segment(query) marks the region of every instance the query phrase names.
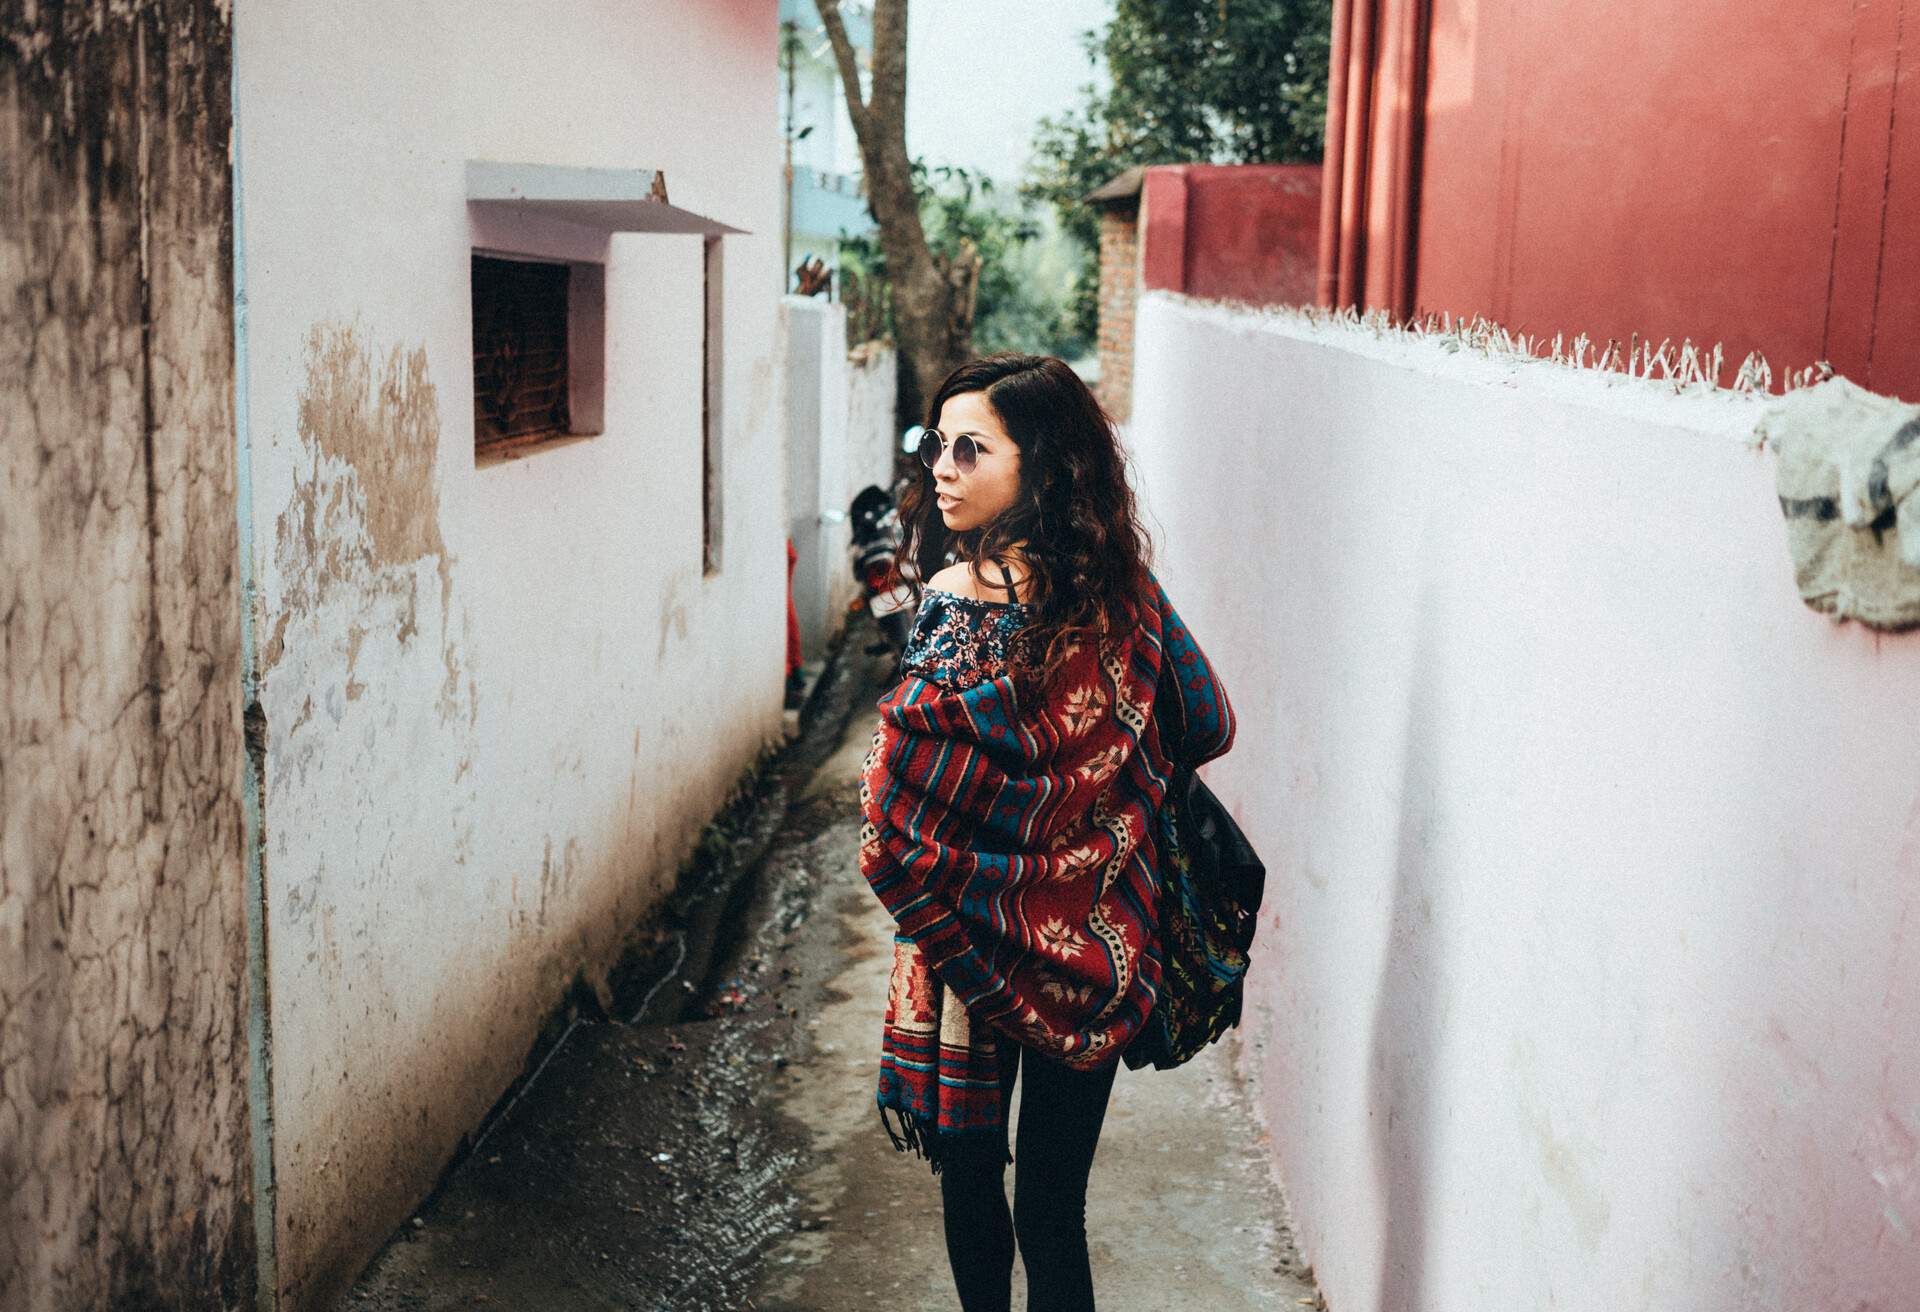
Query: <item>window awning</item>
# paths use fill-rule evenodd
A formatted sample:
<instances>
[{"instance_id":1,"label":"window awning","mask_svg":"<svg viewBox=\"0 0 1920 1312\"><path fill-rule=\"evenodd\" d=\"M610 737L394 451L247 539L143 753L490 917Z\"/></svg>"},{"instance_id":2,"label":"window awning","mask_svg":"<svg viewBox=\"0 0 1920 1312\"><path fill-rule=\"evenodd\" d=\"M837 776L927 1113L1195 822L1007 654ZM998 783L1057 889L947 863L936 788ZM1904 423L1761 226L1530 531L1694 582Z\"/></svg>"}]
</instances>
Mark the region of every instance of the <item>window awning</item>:
<instances>
[{"instance_id":1,"label":"window awning","mask_svg":"<svg viewBox=\"0 0 1920 1312\"><path fill-rule=\"evenodd\" d=\"M535 215L611 232L685 233L717 236L742 234L747 231L669 204L664 174L658 170L598 168L469 160L466 165L467 204L509 215Z\"/></svg>"}]
</instances>

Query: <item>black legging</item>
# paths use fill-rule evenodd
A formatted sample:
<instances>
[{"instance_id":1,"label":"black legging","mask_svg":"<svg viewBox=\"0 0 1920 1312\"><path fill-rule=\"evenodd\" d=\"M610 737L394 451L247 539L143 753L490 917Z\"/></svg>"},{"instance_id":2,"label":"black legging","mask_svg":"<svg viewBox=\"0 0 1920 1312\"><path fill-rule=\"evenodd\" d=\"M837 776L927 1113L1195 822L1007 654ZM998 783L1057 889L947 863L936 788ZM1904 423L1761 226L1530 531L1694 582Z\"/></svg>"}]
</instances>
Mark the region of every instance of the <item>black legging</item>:
<instances>
[{"instance_id":1,"label":"black legging","mask_svg":"<svg viewBox=\"0 0 1920 1312\"><path fill-rule=\"evenodd\" d=\"M1010 1215L1004 1188L1007 1141L1005 1126L995 1142L952 1153L940 1173L946 1244L963 1312L1008 1312L1016 1237L1027 1275L1028 1312L1095 1312L1084 1220L1087 1182L1117 1067L1114 1061L1093 1072L1080 1072L1003 1039L1000 1043L1004 1107L1023 1068L1026 1079L1014 1144L1015 1196Z\"/></svg>"}]
</instances>

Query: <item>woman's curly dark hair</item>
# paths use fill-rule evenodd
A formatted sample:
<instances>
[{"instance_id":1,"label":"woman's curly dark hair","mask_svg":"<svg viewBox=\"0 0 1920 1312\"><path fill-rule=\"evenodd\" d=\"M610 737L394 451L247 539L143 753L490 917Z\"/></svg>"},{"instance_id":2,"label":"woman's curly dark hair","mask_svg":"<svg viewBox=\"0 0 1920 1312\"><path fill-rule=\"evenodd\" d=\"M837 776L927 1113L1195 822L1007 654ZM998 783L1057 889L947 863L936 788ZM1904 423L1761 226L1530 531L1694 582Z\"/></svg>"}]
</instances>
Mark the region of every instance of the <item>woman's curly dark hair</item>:
<instances>
[{"instance_id":1,"label":"woman's curly dark hair","mask_svg":"<svg viewBox=\"0 0 1920 1312\"><path fill-rule=\"evenodd\" d=\"M963 535L948 531L938 510L932 473L916 462L917 474L901 498L903 537L899 556L916 591L954 556L970 562L978 579L982 562L1007 555L1015 547L1030 569L1025 597L1035 614L1023 636L1044 654L1044 670L1050 676L1063 638L1075 634L1106 635L1137 623L1137 610L1149 593L1150 540L1138 517L1135 498L1112 420L1082 380L1056 357L1001 353L966 362L949 375L931 399L926 423L935 427L948 397L982 392L1020 451L1020 491L1014 504L986 524Z\"/></svg>"}]
</instances>

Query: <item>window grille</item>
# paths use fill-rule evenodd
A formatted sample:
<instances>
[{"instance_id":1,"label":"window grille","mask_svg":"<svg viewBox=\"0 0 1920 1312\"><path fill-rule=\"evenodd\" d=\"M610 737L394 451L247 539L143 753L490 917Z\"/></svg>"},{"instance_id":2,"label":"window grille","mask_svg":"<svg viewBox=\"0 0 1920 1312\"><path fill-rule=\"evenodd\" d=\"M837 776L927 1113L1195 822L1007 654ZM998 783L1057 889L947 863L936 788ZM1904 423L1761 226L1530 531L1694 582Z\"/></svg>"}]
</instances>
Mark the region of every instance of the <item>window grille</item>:
<instances>
[{"instance_id":1,"label":"window grille","mask_svg":"<svg viewBox=\"0 0 1920 1312\"><path fill-rule=\"evenodd\" d=\"M569 432L570 413L568 301L570 270L567 264L505 259L475 254L472 258L472 297L476 451Z\"/></svg>"}]
</instances>

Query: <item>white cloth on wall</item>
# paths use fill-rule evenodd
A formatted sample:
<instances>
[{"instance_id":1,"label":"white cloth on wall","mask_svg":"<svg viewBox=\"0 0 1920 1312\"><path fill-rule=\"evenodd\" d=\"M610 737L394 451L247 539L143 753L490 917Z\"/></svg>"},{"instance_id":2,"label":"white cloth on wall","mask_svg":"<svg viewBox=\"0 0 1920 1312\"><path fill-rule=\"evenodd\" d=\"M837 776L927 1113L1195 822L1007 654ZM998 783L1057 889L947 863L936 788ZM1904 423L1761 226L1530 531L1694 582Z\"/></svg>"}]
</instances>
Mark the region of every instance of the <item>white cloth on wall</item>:
<instances>
[{"instance_id":1,"label":"white cloth on wall","mask_svg":"<svg viewBox=\"0 0 1920 1312\"><path fill-rule=\"evenodd\" d=\"M1920 466L1920 408L1876 395L1840 377L1789 394L1761 419L1758 434L1776 453L1776 486L1787 529L1798 588L1805 603L1819 611L1888 631L1920 627Z\"/></svg>"}]
</instances>

